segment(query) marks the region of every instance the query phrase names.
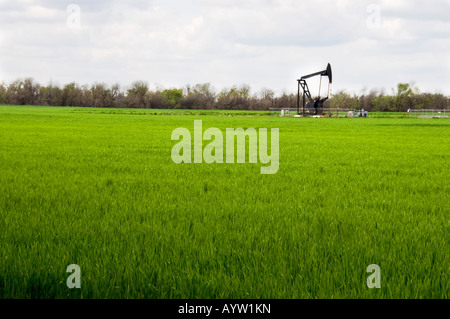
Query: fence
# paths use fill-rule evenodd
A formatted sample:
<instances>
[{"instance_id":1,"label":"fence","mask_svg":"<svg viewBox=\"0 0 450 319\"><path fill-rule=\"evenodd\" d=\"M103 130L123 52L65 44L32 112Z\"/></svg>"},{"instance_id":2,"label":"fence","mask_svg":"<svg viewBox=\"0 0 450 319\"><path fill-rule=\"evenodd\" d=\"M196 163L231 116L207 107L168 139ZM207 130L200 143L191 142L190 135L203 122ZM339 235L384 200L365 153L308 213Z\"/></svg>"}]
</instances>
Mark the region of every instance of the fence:
<instances>
[{"instance_id":1,"label":"fence","mask_svg":"<svg viewBox=\"0 0 450 319\"><path fill-rule=\"evenodd\" d=\"M408 109L409 117L420 118L450 118L450 110L442 109L410 109L409 111Z\"/></svg>"},{"instance_id":2,"label":"fence","mask_svg":"<svg viewBox=\"0 0 450 319\"><path fill-rule=\"evenodd\" d=\"M404 118L409 116L411 118L450 118L450 110L446 109L411 109L406 113L402 112L396 113L386 112L374 112L376 113L369 112L369 117L400 117ZM359 110L352 109L336 108L323 108L323 117L330 117L337 118L354 117L355 115L359 114ZM279 114L283 117L291 117L297 115L297 108L271 108L270 111ZM302 115L302 108L300 111L300 115Z\"/></svg>"},{"instance_id":3,"label":"fence","mask_svg":"<svg viewBox=\"0 0 450 319\"><path fill-rule=\"evenodd\" d=\"M323 116L325 117L353 117L353 115L349 116L349 112L353 112L355 115L358 112L353 109L330 108L329 108L324 108L323 111ZM270 111L273 112L279 112L280 116L285 117L289 117L297 115L298 108L271 108ZM302 115L302 109L300 109L300 115Z\"/></svg>"}]
</instances>

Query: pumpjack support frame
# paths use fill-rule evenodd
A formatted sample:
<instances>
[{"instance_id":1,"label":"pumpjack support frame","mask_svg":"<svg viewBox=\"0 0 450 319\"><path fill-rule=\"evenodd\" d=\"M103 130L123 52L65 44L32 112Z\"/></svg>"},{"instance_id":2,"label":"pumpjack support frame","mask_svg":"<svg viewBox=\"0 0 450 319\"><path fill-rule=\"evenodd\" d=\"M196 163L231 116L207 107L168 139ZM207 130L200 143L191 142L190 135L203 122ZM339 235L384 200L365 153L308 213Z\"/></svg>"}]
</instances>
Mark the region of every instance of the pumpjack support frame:
<instances>
[{"instance_id":1,"label":"pumpjack support frame","mask_svg":"<svg viewBox=\"0 0 450 319\"><path fill-rule=\"evenodd\" d=\"M302 77L298 80L298 87L297 110L297 115L300 115L300 102L301 88L303 92L303 102L302 100L303 108L303 116L306 116L306 97L309 100L308 105L315 109L314 113L317 114L318 111L321 110L324 102L329 99L330 91L330 87L332 83L332 68L329 62L326 70L307 75ZM313 100L306 80L316 76L320 76L321 78L319 90L319 97ZM320 90L322 83L322 77L327 76L329 81L328 93L326 98L322 99L320 95Z\"/></svg>"}]
</instances>

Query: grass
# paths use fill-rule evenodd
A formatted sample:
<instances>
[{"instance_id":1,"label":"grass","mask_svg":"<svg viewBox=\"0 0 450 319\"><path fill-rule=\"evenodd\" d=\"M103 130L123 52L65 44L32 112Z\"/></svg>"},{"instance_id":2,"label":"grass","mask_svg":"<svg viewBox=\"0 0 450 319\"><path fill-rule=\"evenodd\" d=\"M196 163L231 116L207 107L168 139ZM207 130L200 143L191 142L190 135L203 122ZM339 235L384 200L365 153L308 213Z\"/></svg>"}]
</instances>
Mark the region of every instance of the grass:
<instances>
[{"instance_id":1,"label":"grass","mask_svg":"<svg viewBox=\"0 0 450 319\"><path fill-rule=\"evenodd\" d=\"M0 106L0 298L338 298L449 298L450 243L449 198L450 121L443 119L370 118L366 119L302 119L271 117L266 114L242 112L171 111ZM203 119L203 129L216 126L224 132L226 128L280 128L280 169L277 175L260 175L260 164L174 165L170 155L175 142L170 139L172 130L184 126L193 132L194 120ZM66 285L66 267L77 263L81 268L82 289L69 290ZM381 266L381 289L368 290L366 269L371 263Z\"/></svg>"}]
</instances>

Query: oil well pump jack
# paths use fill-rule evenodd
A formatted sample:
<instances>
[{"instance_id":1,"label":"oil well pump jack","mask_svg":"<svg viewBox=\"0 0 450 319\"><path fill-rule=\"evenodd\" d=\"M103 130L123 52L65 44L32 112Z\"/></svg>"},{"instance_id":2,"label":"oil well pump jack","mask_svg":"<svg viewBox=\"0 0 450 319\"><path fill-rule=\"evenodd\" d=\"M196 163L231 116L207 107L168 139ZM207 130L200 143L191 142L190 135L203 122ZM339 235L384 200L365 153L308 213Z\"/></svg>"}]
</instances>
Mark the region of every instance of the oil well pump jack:
<instances>
[{"instance_id":1,"label":"oil well pump jack","mask_svg":"<svg viewBox=\"0 0 450 319\"><path fill-rule=\"evenodd\" d=\"M303 102L302 112L303 116L323 115L323 105L325 101L329 99L330 95L330 89L332 82L332 71L331 66L329 63L326 70L303 76L298 80L298 87L297 110L297 115L300 115L300 100L301 88L303 91ZM306 80L316 76L320 76L319 96L313 100ZM327 97L321 98L322 79L324 76L328 77L328 88ZM308 102L306 104L306 98L308 98Z\"/></svg>"}]
</instances>

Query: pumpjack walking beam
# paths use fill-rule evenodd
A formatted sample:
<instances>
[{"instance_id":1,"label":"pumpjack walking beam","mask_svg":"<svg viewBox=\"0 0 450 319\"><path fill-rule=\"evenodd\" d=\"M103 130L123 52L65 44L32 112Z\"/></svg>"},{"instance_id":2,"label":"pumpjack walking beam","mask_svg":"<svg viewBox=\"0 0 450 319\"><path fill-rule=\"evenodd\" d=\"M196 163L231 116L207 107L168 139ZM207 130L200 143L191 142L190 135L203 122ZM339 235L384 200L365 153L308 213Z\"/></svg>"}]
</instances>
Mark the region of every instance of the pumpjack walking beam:
<instances>
[{"instance_id":1,"label":"pumpjack walking beam","mask_svg":"<svg viewBox=\"0 0 450 319\"><path fill-rule=\"evenodd\" d=\"M302 88L303 92L303 103L302 101L303 109L303 115L305 115L306 97L311 101L312 101L312 97L307 83L306 80L313 77L318 76L327 76L329 80L329 85L332 84L332 71L331 66L332 65L328 64L327 69L323 71L318 72L301 77L301 79L297 80L298 82L298 89L297 110L298 108L297 114L300 115L300 88ZM326 101L329 97L329 89L327 98L323 99L321 99L320 94L320 86L319 88L319 96L318 100L322 103Z\"/></svg>"}]
</instances>

